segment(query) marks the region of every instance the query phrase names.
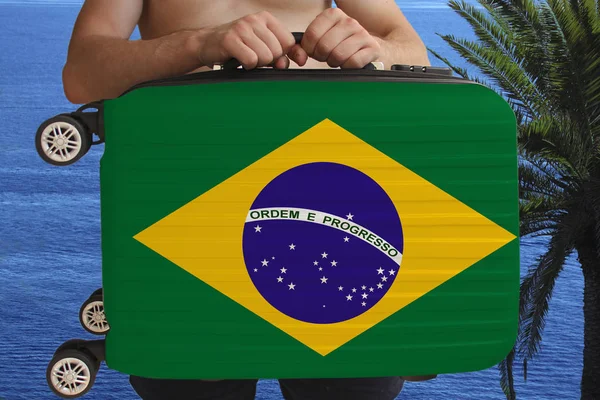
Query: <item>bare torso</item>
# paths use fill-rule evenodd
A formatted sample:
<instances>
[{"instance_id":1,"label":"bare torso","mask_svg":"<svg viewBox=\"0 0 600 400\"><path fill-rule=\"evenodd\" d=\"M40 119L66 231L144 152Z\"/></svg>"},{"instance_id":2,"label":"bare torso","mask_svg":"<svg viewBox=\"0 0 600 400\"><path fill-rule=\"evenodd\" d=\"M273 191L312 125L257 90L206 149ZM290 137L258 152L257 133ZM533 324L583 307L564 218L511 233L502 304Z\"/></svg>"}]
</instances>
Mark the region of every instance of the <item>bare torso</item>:
<instances>
[{"instance_id":1,"label":"bare torso","mask_svg":"<svg viewBox=\"0 0 600 400\"><path fill-rule=\"evenodd\" d=\"M179 30L196 29L224 24L248 15L262 11L268 11L288 28L292 32L303 32L314 19L320 13L331 6L331 0L299 0L295 1L287 0L145 0L144 9L138 25L142 39L150 39L163 36ZM327 63L321 63L310 58L304 68L328 68ZM295 63L291 62L290 68L298 68Z\"/></svg>"}]
</instances>

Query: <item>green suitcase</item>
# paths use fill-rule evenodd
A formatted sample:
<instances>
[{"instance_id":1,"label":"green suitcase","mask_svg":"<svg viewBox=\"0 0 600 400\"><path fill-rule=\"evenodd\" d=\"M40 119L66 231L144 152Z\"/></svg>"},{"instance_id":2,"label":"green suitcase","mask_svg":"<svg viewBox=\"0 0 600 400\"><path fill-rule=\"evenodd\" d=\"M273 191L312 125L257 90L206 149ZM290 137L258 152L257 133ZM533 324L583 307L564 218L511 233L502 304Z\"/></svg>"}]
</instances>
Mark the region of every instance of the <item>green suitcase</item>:
<instances>
[{"instance_id":1,"label":"green suitcase","mask_svg":"<svg viewBox=\"0 0 600 400\"><path fill-rule=\"evenodd\" d=\"M517 333L519 272L517 148L515 116L506 101L486 87L442 72L396 65L390 70L246 70L229 68L140 84L116 99L92 103L43 123L35 140L42 159L57 165L68 165L82 157L92 144L105 143L101 164L102 290L93 294L79 313L89 332L105 335L105 340L69 341L61 346L47 368L48 385L61 397L78 397L91 388L99 362L125 374L156 378L196 379L362 377L456 373L485 369L502 360L512 347ZM88 379L68 380L67 356Z\"/></svg>"}]
</instances>

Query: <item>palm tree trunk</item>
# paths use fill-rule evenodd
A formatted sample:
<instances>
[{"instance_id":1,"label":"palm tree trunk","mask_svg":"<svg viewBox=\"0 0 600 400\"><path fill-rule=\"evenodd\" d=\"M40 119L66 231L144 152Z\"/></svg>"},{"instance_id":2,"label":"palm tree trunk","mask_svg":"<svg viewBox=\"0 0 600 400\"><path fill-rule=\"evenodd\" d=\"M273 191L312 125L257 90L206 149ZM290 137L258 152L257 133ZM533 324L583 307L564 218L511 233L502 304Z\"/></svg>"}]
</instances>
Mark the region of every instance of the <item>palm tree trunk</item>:
<instances>
[{"instance_id":1,"label":"palm tree trunk","mask_svg":"<svg viewBox=\"0 0 600 400\"><path fill-rule=\"evenodd\" d=\"M584 277L584 338L583 361L583 371L581 385L581 400L591 400L600 399L600 260L597 254L595 244L591 244L577 249Z\"/></svg>"}]
</instances>

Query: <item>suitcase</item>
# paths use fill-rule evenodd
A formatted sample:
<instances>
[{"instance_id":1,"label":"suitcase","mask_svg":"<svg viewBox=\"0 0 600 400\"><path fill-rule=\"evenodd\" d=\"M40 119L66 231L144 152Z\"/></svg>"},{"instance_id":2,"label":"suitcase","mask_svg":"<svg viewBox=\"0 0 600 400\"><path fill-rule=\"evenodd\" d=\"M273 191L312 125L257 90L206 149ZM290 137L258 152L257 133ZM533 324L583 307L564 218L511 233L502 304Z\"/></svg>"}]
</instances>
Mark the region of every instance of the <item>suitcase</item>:
<instances>
[{"instance_id":1,"label":"suitcase","mask_svg":"<svg viewBox=\"0 0 600 400\"><path fill-rule=\"evenodd\" d=\"M104 336L96 340L75 339L62 344L47 367L47 381L54 393L67 399L82 396L92 387L100 361L120 373L153 378L188 379L367 377L459 373L489 368L503 359L514 345L518 324L519 241L516 119L504 98L486 87L452 75L450 70L396 65L389 70L277 70L263 68L247 71L228 64L224 69L143 83L114 99L92 103L42 123L35 139L40 157L55 165L69 165L81 158L93 144L105 143L100 165L102 248L102 286L80 307L80 320L88 332Z\"/></svg>"}]
</instances>

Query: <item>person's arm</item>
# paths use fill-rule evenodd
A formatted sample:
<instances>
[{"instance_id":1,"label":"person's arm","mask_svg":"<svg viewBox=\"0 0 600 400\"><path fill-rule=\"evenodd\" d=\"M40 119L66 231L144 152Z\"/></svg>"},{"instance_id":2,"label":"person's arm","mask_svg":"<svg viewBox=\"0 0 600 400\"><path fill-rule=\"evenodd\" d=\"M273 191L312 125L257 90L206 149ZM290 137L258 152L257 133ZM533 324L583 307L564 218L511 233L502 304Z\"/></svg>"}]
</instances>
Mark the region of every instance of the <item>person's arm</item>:
<instances>
[{"instance_id":1,"label":"person's arm","mask_svg":"<svg viewBox=\"0 0 600 400\"><path fill-rule=\"evenodd\" d=\"M392 64L404 64L426 66L430 65L426 47L417 33L406 18L394 0L336 0L336 4L345 14L359 22L380 44L380 53L378 61L383 62L386 69L390 68Z\"/></svg>"},{"instance_id":2,"label":"person's arm","mask_svg":"<svg viewBox=\"0 0 600 400\"><path fill-rule=\"evenodd\" d=\"M138 22L143 6L143 0L86 0L75 24L70 44L66 64L63 70L63 87L68 100L74 103L83 103L117 96L130 87L139 82L185 73L199 67L200 61L194 52L192 38L196 32L180 32L157 39L132 41L129 39Z\"/></svg>"},{"instance_id":3,"label":"person's arm","mask_svg":"<svg viewBox=\"0 0 600 400\"><path fill-rule=\"evenodd\" d=\"M285 56L295 43L293 35L271 15L265 12L249 15L224 25L195 30L178 32L152 40L129 40L143 10L143 0L86 0L75 25L63 74L63 87L68 100L77 104L116 97L135 84L146 81L184 74L203 66L211 66L235 57L248 69L272 64L279 68L285 68L289 62Z\"/></svg>"}]
</instances>

